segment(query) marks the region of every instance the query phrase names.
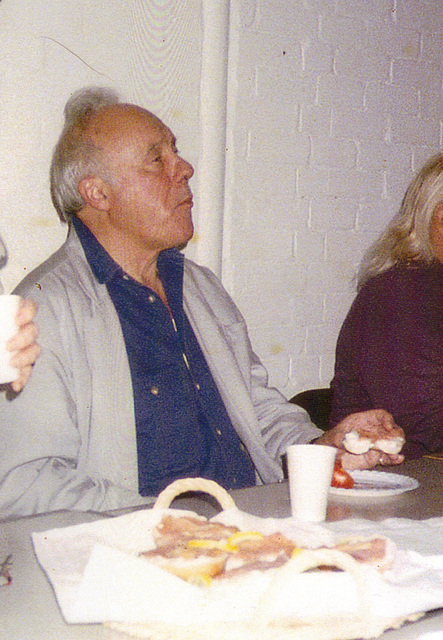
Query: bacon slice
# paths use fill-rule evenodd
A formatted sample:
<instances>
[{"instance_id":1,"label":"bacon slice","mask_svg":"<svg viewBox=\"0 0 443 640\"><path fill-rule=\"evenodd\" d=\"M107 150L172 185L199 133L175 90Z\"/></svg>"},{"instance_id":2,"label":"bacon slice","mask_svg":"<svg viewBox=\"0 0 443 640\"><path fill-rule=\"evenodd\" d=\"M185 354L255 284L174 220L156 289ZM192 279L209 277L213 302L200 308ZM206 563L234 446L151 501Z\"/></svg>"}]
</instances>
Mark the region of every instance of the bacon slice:
<instances>
[{"instance_id":1,"label":"bacon slice","mask_svg":"<svg viewBox=\"0 0 443 640\"><path fill-rule=\"evenodd\" d=\"M154 539L158 547L163 546L167 546L172 543L176 544L180 541L184 542L195 539L225 540L235 533L239 531L237 527L229 526L194 517L185 516L177 517L166 515L158 526L154 534Z\"/></svg>"},{"instance_id":2,"label":"bacon slice","mask_svg":"<svg viewBox=\"0 0 443 640\"><path fill-rule=\"evenodd\" d=\"M384 570L389 567L392 562L394 545L388 538L382 537L377 537L372 539L356 538L351 538L335 545L334 549L341 551L352 556L355 560L361 564L369 564L380 570Z\"/></svg>"}]
</instances>

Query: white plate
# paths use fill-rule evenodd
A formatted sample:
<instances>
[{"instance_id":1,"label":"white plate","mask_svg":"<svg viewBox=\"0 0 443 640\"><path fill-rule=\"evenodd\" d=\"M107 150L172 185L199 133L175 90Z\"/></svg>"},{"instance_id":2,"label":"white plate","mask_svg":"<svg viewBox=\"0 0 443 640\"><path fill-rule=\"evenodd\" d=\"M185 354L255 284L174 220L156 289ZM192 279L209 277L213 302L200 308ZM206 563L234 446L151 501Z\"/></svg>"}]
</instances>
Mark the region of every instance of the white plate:
<instances>
[{"instance_id":1,"label":"white plate","mask_svg":"<svg viewBox=\"0 0 443 640\"><path fill-rule=\"evenodd\" d=\"M420 485L416 479L405 476L391 473L367 470L357 470L350 473L355 482L354 488L350 489L331 487L329 491L330 495L343 496L372 497L382 497L393 496L416 488Z\"/></svg>"}]
</instances>

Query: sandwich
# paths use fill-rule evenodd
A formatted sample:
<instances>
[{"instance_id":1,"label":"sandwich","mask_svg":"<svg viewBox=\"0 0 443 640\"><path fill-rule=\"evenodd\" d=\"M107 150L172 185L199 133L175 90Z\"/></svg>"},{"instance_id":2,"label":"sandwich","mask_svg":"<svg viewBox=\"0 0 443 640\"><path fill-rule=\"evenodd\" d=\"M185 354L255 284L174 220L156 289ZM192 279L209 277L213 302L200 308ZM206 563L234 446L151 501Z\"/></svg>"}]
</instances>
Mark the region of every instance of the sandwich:
<instances>
[{"instance_id":1,"label":"sandwich","mask_svg":"<svg viewBox=\"0 0 443 640\"><path fill-rule=\"evenodd\" d=\"M363 454L372 449L376 449L390 455L399 454L405 442L404 436L398 431L386 430L384 434L380 438L380 430L375 437L369 430L362 428L358 430L353 430L346 434L343 441L343 444L347 451L356 455Z\"/></svg>"},{"instance_id":2,"label":"sandwich","mask_svg":"<svg viewBox=\"0 0 443 640\"><path fill-rule=\"evenodd\" d=\"M282 567L294 557L307 551L301 548L292 540L277 532L267 536L257 531L242 531L235 527L209 521L199 517L182 516L178 517L166 514L156 529L154 536L156 547L140 554L141 557L185 580L199 586L209 585L214 580L224 580L255 571L266 571ZM369 564L381 570L386 569L390 564L392 553L392 545L388 539L378 537L371 539L356 538L340 542L331 549L334 553L339 552L361 564Z\"/></svg>"}]
</instances>

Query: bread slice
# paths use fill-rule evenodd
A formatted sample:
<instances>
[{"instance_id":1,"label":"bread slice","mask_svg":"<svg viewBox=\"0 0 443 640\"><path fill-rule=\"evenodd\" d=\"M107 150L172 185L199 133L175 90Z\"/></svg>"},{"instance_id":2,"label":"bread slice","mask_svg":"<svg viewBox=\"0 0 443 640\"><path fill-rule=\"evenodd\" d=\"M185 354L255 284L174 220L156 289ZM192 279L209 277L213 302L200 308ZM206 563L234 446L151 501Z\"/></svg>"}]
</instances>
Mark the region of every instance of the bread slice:
<instances>
[{"instance_id":1,"label":"bread slice","mask_svg":"<svg viewBox=\"0 0 443 640\"><path fill-rule=\"evenodd\" d=\"M366 433L360 433L354 430L345 435L343 442L343 444L347 451L356 455L363 454L372 449L376 449L391 455L398 454L401 450L404 444L405 440L402 436L396 436L380 438L375 438Z\"/></svg>"}]
</instances>

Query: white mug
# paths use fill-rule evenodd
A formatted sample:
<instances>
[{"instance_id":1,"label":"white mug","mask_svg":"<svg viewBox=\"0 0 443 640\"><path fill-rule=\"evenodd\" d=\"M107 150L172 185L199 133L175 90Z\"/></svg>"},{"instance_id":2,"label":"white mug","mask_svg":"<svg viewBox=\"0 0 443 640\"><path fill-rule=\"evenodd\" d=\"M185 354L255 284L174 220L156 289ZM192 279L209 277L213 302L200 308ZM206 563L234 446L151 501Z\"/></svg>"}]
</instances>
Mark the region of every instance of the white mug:
<instances>
[{"instance_id":1,"label":"white mug","mask_svg":"<svg viewBox=\"0 0 443 640\"><path fill-rule=\"evenodd\" d=\"M326 517L328 494L331 483L335 459L337 451L335 447L312 444L305 445L293 445L287 448L287 464L288 468L291 510L293 517L303 521L318 522L324 521Z\"/></svg>"},{"instance_id":2,"label":"white mug","mask_svg":"<svg viewBox=\"0 0 443 640\"><path fill-rule=\"evenodd\" d=\"M10 365L10 361L15 352L6 350L6 342L18 332L18 325L16 324L15 317L19 307L20 299L19 295L0 295L0 384L8 383L17 379L19 375L19 369Z\"/></svg>"}]
</instances>

